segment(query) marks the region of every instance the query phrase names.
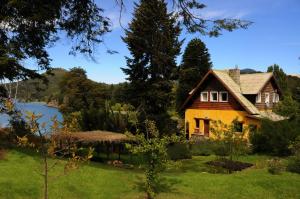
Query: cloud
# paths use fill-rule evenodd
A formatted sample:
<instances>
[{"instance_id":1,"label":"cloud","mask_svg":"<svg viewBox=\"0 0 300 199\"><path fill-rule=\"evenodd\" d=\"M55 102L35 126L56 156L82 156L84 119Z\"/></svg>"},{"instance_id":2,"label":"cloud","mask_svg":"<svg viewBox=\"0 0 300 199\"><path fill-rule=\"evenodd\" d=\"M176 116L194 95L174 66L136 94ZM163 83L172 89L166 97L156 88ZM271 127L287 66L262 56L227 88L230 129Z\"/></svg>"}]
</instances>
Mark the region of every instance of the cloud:
<instances>
[{"instance_id":1,"label":"cloud","mask_svg":"<svg viewBox=\"0 0 300 199\"><path fill-rule=\"evenodd\" d=\"M226 18L241 19L243 18L249 14L249 12L245 11L237 11L221 10L205 10L199 14L199 16L205 19L209 19L213 20L215 19Z\"/></svg>"}]
</instances>

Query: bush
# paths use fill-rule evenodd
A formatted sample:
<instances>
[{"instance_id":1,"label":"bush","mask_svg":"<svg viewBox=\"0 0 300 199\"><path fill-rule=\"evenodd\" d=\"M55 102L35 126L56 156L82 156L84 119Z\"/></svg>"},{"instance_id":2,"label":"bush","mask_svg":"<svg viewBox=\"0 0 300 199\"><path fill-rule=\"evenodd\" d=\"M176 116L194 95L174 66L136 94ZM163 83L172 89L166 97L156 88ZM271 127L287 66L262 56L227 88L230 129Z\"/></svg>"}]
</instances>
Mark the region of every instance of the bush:
<instances>
[{"instance_id":1,"label":"bush","mask_svg":"<svg viewBox=\"0 0 300 199\"><path fill-rule=\"evenodd\" d=\"M213 142L212 142L209 140L201 140L203 141L198 141L190 145L191 147L191 154L195 156L208 156L214 154L213 149Z\"/></svg>"},{"instance_id":2,"label":"bush","mask_svg":"<svg viewBox=\"0 0 300 199\"><path fill-rule=\"evenodd\" d=\"M274 158L268 161L268 172L275 175L277 174L281 174L284 170L285 169L283 163L282 165L282 161L278 158Z\"/></svg>"},{"instance_id":3,"label":"bush","mask_svg":"<svg viewBox=\"0 0 300 199\"><path fill-rule=\"evenodd\" d=\"M300 128L299 124L300 120L299 118L293 118L293 119L276 122L273 122L269 120L263 120L262 125L259 131L250 133L250 141L253 148L253 152L258 153L266 153L278 156L285 156L291 154L290 143L295 141L296 137L300 135Z\"/></svg>"},{"instance_id":4,"label":"bush","mask_svg":"<svg viewBox=\"0 0 300 199\"><path fill-rule=\"evenodd\" d=\"M291 157L288 162L287 169L287 170L291 172L300 174L300 157L294 156L296 157Z\"/></svg>"},{"instance_id":5,"label":"bush","mask_svg":"<svg viewBox=\"0 0 300 199\"><path fill-rule=\"evenodd\" d=\"M190 159L192 158L192 156L187 144L179 143L173 143L168 146L168 150L167 151L170 159L173 160Z\"/></svg>"},{"instance_id":6,"label":"bush","mask_svg":"<svg viewBox=\"0 0 300 199\"><path fill-rule=\"evenodd\" d=\"M213 151L215 155L222 157L229 156L230 154L230 149L227 144L223 141L216 141L213 146Z\"/></svg>"}]
</instances>

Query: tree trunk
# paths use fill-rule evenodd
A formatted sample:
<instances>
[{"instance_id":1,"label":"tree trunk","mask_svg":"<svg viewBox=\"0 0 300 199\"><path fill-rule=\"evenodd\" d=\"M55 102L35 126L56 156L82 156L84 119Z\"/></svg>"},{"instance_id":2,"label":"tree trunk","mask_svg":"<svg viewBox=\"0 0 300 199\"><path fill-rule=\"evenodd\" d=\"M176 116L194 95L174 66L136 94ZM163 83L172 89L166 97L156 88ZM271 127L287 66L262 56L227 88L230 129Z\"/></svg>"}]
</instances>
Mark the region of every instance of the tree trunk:
<instances>
[{"instance_id":1,"label":"tree trunk","mask_svg":"<svg viewBox=\"0 0 300 199\"><path fill-rule=\"evenodd\" d=\"M47 154L44 153L44 199L48 199L48 165L47 158Z\"/></svg>"}]
</instances>

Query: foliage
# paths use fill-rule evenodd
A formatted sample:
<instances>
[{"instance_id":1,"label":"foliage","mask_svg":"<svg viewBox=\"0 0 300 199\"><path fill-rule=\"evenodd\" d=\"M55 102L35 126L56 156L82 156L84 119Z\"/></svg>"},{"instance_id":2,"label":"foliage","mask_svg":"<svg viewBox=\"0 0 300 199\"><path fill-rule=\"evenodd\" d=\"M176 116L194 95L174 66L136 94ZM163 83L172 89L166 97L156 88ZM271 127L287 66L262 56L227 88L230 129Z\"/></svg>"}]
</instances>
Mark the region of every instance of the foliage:
<instances>
[{"instance_id":1,"label":"foliage","mask_svg":"<svg viewBox=\"0 0 300 199\"><path fill-rule=\"evenodd\" d=\"M46 82L40 79L30 79L17 82L10 83L12 88L12 93L17 93L16 97L18 101L30 101L30 102L34 101L51 102L56 102L58 105L58 101L60 97L60 84L59 84L63 77L67 72L66 70L59 68L53 68L49 74L45 73L41 74L41 75L46 81ZM15 90L18 89L17 91Z\"/></svg>"},{"instance_id":2,"label":"foliage","mask_svg":"<svg viewBox=\"0 0 300 199\"><path fill-rule=\"evenodd\" d=\"M287 76L287 82L289 90L291 93L293 97L293 99L295 99L299 104L300 102L300 79L299 77L291 76Z\"/></svg>"},{"instance_id":3,"label":"foliage","mask_svg":"<svg viewBox=\"0 0 300 199\"><path fill-rule=\"evenodd\" d=\"M292 151L293 155L293 157L290 157L288 161L287 171L288 169L291 172L299 173L300 175L300 136L298 136L295 141L294 141L290 147Z\"/></svg>"},{"instance_id":4,"label":"foliage","mask_svg":"<svg viewBox=\"0 0 300 199\"><path fill-rule=\"evenodd\" d=\"M132 21L130 22L129 27L123 40L126 43L132 57L126 57L127 63L127 68L122 68L123 72L128 76L129 84L128 92L129 102L138 109L141 109L145 114L144 118L140 118L140 122L146 119L154 120L157 124L159 129L162 130L160 127L167 122L168 116L166 113L172 100L172 89L173 85L172 81L174 73L176 69L176 58L180 52L180 47L182 43L178 38L181 31L176 21L176 19L171 13L167 13L167 6L164 1L154 0L141 0L139 4L135 4L135 8Z\"/></svg>"},{"instance_id":5,"label":"foliage","mask_svg":"<svg viewBox=\"0 0 300 199\"><path fill-rule=\"evenodd\" d=\"M52 120L53 124L51 127L51 133L46 128L46 123L39 125L38 121L43 115L36 115L33 113L28 112L26 116L27 121L27 125L30 129L30 133L26 135L18 137L18 142L20 146L25 147L31 147L35 149L41 156L43 160L43 171L41 174L43 178L44 182L44 198L46 199L48 198L49 176L49 172L59 163L59 159L51 165L49 165L49 158L59 158L57 157L63 158L68 157L68 160L65 165L64 171L65 173L69 171L77 168L80 161L84 161L89 160L92 156L93 151L90 147L89 153L85 154L87 156L78 156L77 153L78 149L76 143L71 141L71 139L66 139L58 145L58 143L54 136L49 135L49 133L53 134L57 134L61 133L65 135L71 134L68 127L73 126L76 121L71 121L71 125L64 125L62 129L59 128L59 123L54 116ZM32 140L28 139L32 135L38 137L38 142L32 142Z\"/></svg>"},{"instance_id":6,"label":"foliage","mask_svg":"<svg viewBox=\"0 0 300 199\"><path fill-rule=\"evenodd\" d=\"M298 156L293 156L295 157L290 157L288 161L287 170L291 172L300 174L300 157Z\"/></svg>"},{"instance_id":7,"label":"foliage","mask_svg":"<svg viewBox=\"0 0 300 199\"><path fill-rule=\"evenodd\" d=\"M247 128L243 128L243 132L238 132L236 128L236 123L239 121L236 119L232 121L232 123L228 125L223 123L222 121L212 121L212 125L211 130L212 134L215 136L215 140L216 146L215 144L214 150L215 154L219 156L224 157L228 155L231 161L235 158L239 157L241 155L246 153L248 149L246 136Z\"/></svg>"},{"instance_id":8,"label":"foliage","mask_svg":"<svg viewBox=\"0 0 300 199\"><path fill-rule=\"evenodd\" d=\"M155 122L147 120L145 122L146 129L146 133L139 132L135 136L135 144L126 143L126 147L131 153L135 154L139 154L143 155L145 166L145 170L146 182L145 187L147 195L147 198L154 198L155 194L157 193L157 189L160 182L159 173L165 169L168 162L167 146L171 143L178 141L178 136L165 137L167 136L161 137L159 136L159 132L156 127ZM130 133L129 136L133 136Z\"/></svg>"},{"instance_id":9,"label":"foliage","mask_svg":"<svg viewBox=\"0 0 300 199\"><path fill-rule=\"evenodd\" d=\"M296 101L294 100L290 94L288 94L275 106L274 111L275 112L283 116L291 117L296 116L299 112L300 114L300 104Z\"/></svg>"},{"instance_id":10,"label":"foliage","mask_svg":"<svg viewBox=\"0 0 300 199\"><path fill-rule=\"evenodd\" d=\"M251 133L250 136L250 141L253 148L253 152L260 153L265 153L282 156L283 155L290 155L291 151L289 147L291 142L295 141L300 132L299 128L299 118L292 118L292 119L275 122L268 120L262 120L261 126L259 130Z\"/></svg>"},{"instance_id":11,"label":"foliage","mask_svg":"<svg viewBox=\"0 0 300 199\"><path fill-rule=\"evenodd\" d=\"M71 52L73 53L78 52L92 55L93 46L102 42L102 36L109 31L109 19L103 16L103 11L93 0L88 0L83 2L68 0L59 0L54 2L44 1L18 1L6 0L1 2L0 7L0 22L1 26L0 33L0 64L1 68L0 77L1 80L6 79L10 80L21 79L29 77L41 77L36 70L22 66L21 61L30 58L35 59L40 70L50 70L50 60L49 55L46 49L57 41L61 35L71 39L74 43Z\"/></svg>"},{"instance_id":12,"label":"foliage","mask_svg":"<svg viewBox=\"0 0 300 199\"><path fill-rule=\"evenodd\" d=\"M190 159L192 158L192 156L191 152L187 143L171 143L167 148L168 156L169 156L171 160L175 160Z\"/></svg>"},{"instance_id":13,"label":"foliage","mask_svg":"<svg viewBox=\"0 0 300 199\"><path fill-rule=\"evenodd\" d=\"M63 113L68 113L75 112L81 110L87 110L93 106L93 109L97 109L104 106L105 100L108 96L107 92L105 88L98 87L96 83L93 82L87 78L86 73L82 68L72 68L69 72L65 74L60 84L61 89L60 92L64 96L63 103L60 108Z\"/></svg>"},{"instance_id":14,"label":"foliage","mask_svg":"<svg viewBox=\"0 0 300 199\"><path fill-rule=\"evenodd\" d=\"M191 152L192 155L195 156L208 156L214 154L214 144L215 144L212 140L206 139L202 140L200 140L190 144Z\"/></svg>"},{"instance_id":15,"label":"foliage","mask_svg":"<svg viewBox=\"0 0 300 199\"><path fill-rule=\"evenodd\" d=\"M282 162L279 158L274 158L268 161L268 172L275 175L281 174L285 169L285 168Z\"/></svg>"},{"instance_id":16,"label":"foliage","mask_svg":"<svg viewBox=\"0 0 300 199\"><path fill-rule=\"evenodd\" d=\"M279 86L284 94L286 93L288 88L287 81L287 76L284 72L282 68L280 68L280 66L276 64L273 65L268 67L267 72L273 72L274 76L277 81L279 85Z\"/></svg>"},{"instance_id":17,"label":"foliage","mask_svg":"<svg viewBox=\"0 0 300 199\"><path fill-rule=\"evenodd\" d=\"M177 87L176 101L178 110L183 104L187 97L189 93L198 83L211 68L212 64L210 60L210 55L205 45L201 40L196 38L190 41L187 46L185 50L182 58L182 62L179 68L178 89Z\"/></svg>"}]
</instances>

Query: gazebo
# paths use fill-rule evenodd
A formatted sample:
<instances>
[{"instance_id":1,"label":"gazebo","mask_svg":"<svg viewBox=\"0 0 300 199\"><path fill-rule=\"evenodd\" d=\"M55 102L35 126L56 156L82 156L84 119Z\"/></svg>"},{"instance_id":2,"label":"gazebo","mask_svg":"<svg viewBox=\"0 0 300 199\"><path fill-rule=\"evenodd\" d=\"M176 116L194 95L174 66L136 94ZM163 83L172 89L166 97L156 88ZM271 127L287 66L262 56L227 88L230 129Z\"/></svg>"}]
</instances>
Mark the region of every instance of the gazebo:
<instances>
[{"instance_id":1,"label":"gazebo","mask_svg":"<svg viewBox=\"0 0 300 199\"><path fill-rule=\"evenodd\" d=\"M56 140L60 143L60 146L62 146L63 141L71 142L75 142L77 145L82 146L93 146L98 154L100 154L101 149L101 145L106 147L106 151L107 159L108 159L111 152L117 151L118 153L118 159L120 160L121 153L123 146L124 143L130 141L131 139L127 136L124 134L113 132L96 130L98 131L73 132L71 133L60 133L53 135Z\"/></svg>"}]
</instances>

